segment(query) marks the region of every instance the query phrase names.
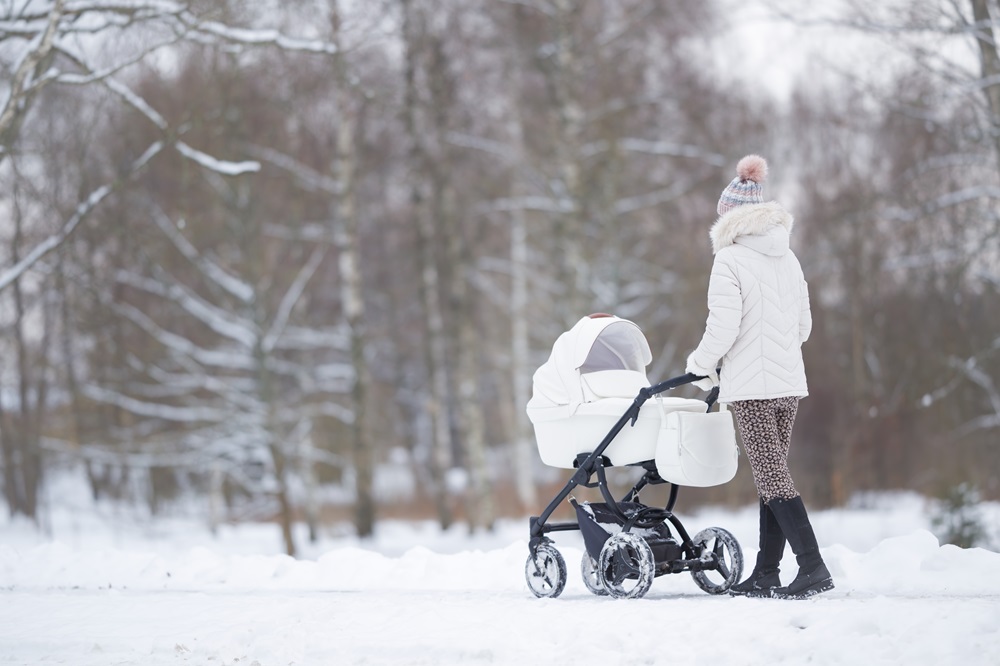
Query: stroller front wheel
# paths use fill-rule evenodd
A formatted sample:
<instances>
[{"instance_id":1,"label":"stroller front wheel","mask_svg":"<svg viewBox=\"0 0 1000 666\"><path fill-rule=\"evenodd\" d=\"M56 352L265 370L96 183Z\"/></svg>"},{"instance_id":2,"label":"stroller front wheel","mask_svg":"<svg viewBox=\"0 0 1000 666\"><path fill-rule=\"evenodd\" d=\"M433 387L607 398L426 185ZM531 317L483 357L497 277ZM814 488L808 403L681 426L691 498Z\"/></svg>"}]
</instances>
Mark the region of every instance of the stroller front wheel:
<instances>
[{"instance_id":1,"label":"stroller front wheel","mask_svg":"<svg viewBox=\"0 0 1000 666\"><path fill-rule=\"evenodd\" d=\"M607 592L614 598L640 598L646 594L650 588L655 574L655 561L651 548L644 538L629 532L621 532L610 537L605 543L601 551L598 565L600 569L598 576L602 578Z\"/></svg>"},{"instance_id":2,"label":"stroller front wheel","mask_svg":"<svg viewBox=\"0 0 1000 666\"><path fill-rule=\"evenodd\" d=\"M525 576L529 588L536 597L543 598L556 598L563 592L567 579L567 571L565 561L560 552L550 543L542 543L528 557L525 567Z\"/></svg>"},{"instance_id":3,"label":"stroller front wheel","mask_svg":"<svg viewBox=\"0 0 1000 666\"><path fill-rule=\"evenodd\" d=\"M743 569L743 556L741 547L735 537L727 530L717 527L710 527L699 532L692 540L704 567L698 570L692 570L692 575L696 584L704 591L710 594L724 594L740 579Z\"/></svg>"}]
</instances>

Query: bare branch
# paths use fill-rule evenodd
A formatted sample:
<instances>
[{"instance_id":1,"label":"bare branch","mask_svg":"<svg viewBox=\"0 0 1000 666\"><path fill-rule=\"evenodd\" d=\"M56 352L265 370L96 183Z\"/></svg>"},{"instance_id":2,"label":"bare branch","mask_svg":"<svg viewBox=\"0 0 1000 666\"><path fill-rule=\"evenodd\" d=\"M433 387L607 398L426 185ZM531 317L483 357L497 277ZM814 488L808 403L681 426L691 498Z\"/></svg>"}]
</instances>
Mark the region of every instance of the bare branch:
<instances>
[{"instance_id":1,"label":"bare branch","mask_svg":"<svg viewBox=\"0 0 1000 666\"><path fill-rule=\"evenodd\" d=\"M293 307L299 300L308 282L315 273L327 253L327 247L322 246L315 249L307 262L303 265L295 279L282 299L272 325L264 337L261 344L264 351L269 352L273 349L277 340L281 335L287 323Z\"/></svg>"},{"instance_id":2,"label":"bare branch","mask_svg":"<svg viewBox=\"0 0 1000 666\"><path fill-rule=\"evenodd\" d=\"M161 208L157 205L153 210L153 219L155 223L167 236L184 257L189 261L208 279L245 304L251 303L255 297L253 286L242 280L230 274L217 264L206 257L193 246L184 236Z\"/></svg>"},{"instance_id":3,"label":"bare branch","mask_svg":"<svg viewBox=\"0 0 1000 666\"><path fill-rule=\"evenodd\" d=\"M319 172L291 157L274 149L262 146L249 145L245 148L249 154L274 165L294 175L299 182L299 184L309 191L320 191L335 195L341 194L342 188L338 181Z\"/></svg>"},{"instance_id":4,"label":"bare branch","mask_svg":"<svg viewBox=\"0 0 1000 666\"><path fill-rule=\"evenodd\" d=\"M53 47L63 8L63 0L57 0L49 13L45 30L35 37L21 61L16 65L9 95L0 114L0 145L7 146L11 139L10 134L19 118L23 116L30 104L31 97L39 91L41 86L32 86L31 81L39 65L49 54Z\"/></svg>"},{"instance_id":5,"label":"bare branch","mask_svg":"<svg viewBox=\"0 0 1000 666\"><path fill-rule=\"evenodd\" d=\"M147 278L126 270L121 270L116 273L117 281L148 293L162 297L175 303L215 332L238 343L247 349L253 349L257 341L257 333L253 325L236 317L230 312L208 302L200 296L174 280L165 281Z\"/></svg>"},{"instance_id":6,"label":"bare branch","mask_svg":"<svg viewBox=\"0 0 1000 666\"><path fill-rule=\"evenodd\" d=\"M82 202L78 206L72 217L65 223L60 231L39 244L14 266L4 271L0 276L0 292L16 280L45 256L64 242L93 209L110 194L118 188L127 179L120 179L114 183L103 185L95 190ZM127 178L132 177L153 157L162 150L165 144L161 142L154 142L138 159L133 162L128 171Z\"/></svg>"},{"instance_id":7,"label":"bare branch","mask_svg":"<svg viewBox=\"0 0 1000 666\"><path fill-rule=\"evenodd\" d=\"M85 395L93 400L114 405L136 415L156 418L169 421L182 422L221 422L233 416L232 412L205 407L180 407L157 403L146 402L129 397L117 392L93 385L87 385L82 388Z\"/></svg>"},{"instance_id":8,"label":"bare branch","mask_svg":"<svg viewBox=\"0 0 1000 666\"><path fill-rule=\"evenodd\" d=\"M234 349L211 350L203 349L185 338L162 328L140 310L128 304L113 304L113 309L144 331L165 347L175 353L189 357L206 367L215 367L220 369L249 371L255 368L254 360L246 350Z\"/></svg>"},{"instance_id":9,"label":"bare branch","mask_svg":"<svg viewBox=\"0 0 1000 666\"><path fill-rule=\"evenodd\" d=\"M704 149L698 146L662 141L653 141L636 138L624 138L618 142L618 146L624 150L633 152L644 153L660 156L680 157L698 159L714 166L726 166L729 162L727 157Z\"/></svg>"}]
</instances>

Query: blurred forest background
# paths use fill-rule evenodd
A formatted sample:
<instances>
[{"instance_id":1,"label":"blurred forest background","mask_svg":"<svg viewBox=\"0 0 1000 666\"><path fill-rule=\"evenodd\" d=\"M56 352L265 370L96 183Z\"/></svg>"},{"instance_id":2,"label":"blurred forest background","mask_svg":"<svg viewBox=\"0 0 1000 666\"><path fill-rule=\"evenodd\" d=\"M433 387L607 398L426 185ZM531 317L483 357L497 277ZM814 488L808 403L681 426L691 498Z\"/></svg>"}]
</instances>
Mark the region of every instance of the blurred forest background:
<instances>
[{"instance_id":1,"label":"blurred forest background","mask_svg":"<svg viewBox=\"0 0 1000 666\"><path fill-rule=\"evenodd\" d=\"M715 203L743 154L762 153L772 166L764 197L780 200L797 218L792 241L810 283L815 327L805 350L811 395L801 405L791 460L798 486L815 506L844 504L861 491L907 489L939 497L958 487L1000 499L1000 9L996 0L923 0L733 3L726 0L270 0L0 0L0 439L3 495L10 512L44 523L47 478L71 472L85 476L94 497L145 505L153 516L184 504L213 521L274 520L294 554L293 522L306 521L313 535L328 522L349 520L365 536L383 516L429 518L487 528L499 517L537 513L567 477L540 465L525 412L533 374L558 335L585 314L604 310L636 321L651 342L653 382L680 374L704 327ZM690 493L695 502L752 503L756 497L746 464L732 484Z\"/></svg>"}]
</instances>

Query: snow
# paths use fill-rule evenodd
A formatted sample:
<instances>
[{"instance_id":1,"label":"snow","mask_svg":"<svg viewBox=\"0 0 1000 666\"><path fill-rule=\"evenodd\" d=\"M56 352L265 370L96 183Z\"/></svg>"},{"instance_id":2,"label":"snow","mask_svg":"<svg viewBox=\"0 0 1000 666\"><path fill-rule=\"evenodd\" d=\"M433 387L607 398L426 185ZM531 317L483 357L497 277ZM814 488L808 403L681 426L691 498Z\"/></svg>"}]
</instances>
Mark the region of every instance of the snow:
<instances>
[{"instance_id":1,"label":"snow","mask_svg":"<svg viewBox=\"0 0 1000 666\"><path fill-rule=\"evenodd\" d=\"M193 148L182 141L177 141L175 147L181 154L208 169L223 175L235 176L259 171L261 167L260 163L255 161L248 161L234 162L219 159Z\"/></svg>"},{"instance_id":2,"label":"snow","mask_svg":"<svg viewBox=\"0 0 1000 666\"><path fill-rule=\"evenodd\" d=\"M464 525L442 531L430 522L380 521L375 538L359 541L344 524L327 530L318 544L307 544L303 531L296 534L305 551L299 560L280 554L280 533L274 525L223 526L214 538L201 523L179 517L150 520L134 511L91 502L59 487L51 491L46 535L22 521L0 522L0 664L148 665L169 664L526 664L530 663L619 664L984 664L1000 664L1000 552L941 545L929 529L928 502L914 495L872 495L851 508L812 512L817 535L837 588L808 601L781 601L711 596L698 589L688 573L657 578L644 599L620 600L590 595L579 573L583 549L579 533L556 533L553 539L566 560L570 580L558 599L535 599L527 589L523 575L527 551L527 520L502 521L494 531L470 535ZM735 533L750 564L755 556L757 508L685 511L678 513L691 534L714 524ZM993 530L1000 522L1000 504L983 504L982 511ZM785 578L795 571L794 557L788 552L782 567Z\"/></svg>"}]
</instances>

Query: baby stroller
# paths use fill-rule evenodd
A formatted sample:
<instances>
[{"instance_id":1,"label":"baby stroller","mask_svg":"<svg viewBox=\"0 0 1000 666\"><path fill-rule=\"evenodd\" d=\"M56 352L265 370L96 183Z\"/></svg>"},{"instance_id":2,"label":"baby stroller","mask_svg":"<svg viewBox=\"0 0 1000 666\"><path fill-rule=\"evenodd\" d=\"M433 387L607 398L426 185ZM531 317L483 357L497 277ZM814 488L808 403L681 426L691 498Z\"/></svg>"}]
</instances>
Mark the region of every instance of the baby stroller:
<instances>
[{"instance_id":1,"label":"baby stroller","mask_svg":"<svg viewBox=\"0 0 1000 666\"><path fill-rule=\"evenodd\" d=\"M586 549L580 565L584 583L591 593L619 598L639 598L646 594L656 576L690 571L698 587L711 594L723 594L742 576L743 552L731 532L712 526L691 537L673 511L680 485L711 486L728 482L736 473L738 455L732 418L724 408L711 412L719 394L716 386L704 400L659 396L664 392L702 378L691 373L650 386L644 368L652 361L648 342L636 324L605 313L586 316L556 340L549 360L536 371L527 412L534 427L540 459L549 466L577 470L540 516L530 518L529 556L524 569L528 586L537 597L558 597L568 580L564 558L547 535L556 532L580 530ZM635 466L645 472L623 499L617 502L608 487L606 469L613 466ZM666 507L650 507L639 502L639 492L648 485L671 483ZM567 497L575 510L577 522L548 523L549 517ZM579 502L570 495L576 487L598 488L605 502Z\"/></svg>"}]
</instances>

